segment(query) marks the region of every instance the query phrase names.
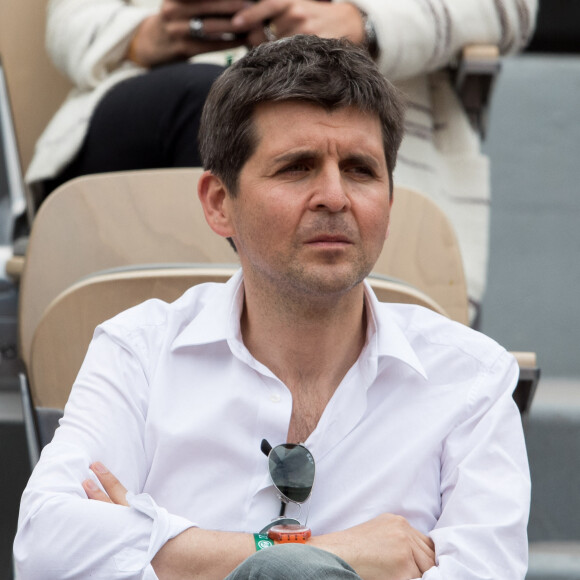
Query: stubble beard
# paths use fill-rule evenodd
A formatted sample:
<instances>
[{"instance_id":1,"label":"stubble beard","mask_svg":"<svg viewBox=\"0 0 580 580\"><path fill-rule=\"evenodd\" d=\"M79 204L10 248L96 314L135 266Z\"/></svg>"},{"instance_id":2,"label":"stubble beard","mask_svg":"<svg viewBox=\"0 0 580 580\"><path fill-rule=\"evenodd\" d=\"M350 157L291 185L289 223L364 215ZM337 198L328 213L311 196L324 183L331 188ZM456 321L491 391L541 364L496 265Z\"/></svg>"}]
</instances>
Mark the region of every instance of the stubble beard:
<instances>
[{"instance_id":1,"label":"stubble beard","mask_svg":"<svg viewBox=\"0 0 580 580\"><path fill-rule=\"evenodd\" d=\"M354 261L333 264L331 259L328 263L306 264L297 259L284 264L285 260L281 259L273 275L271 271L263 274L275 288L276 294L276 302L286 310L297 310L302 313L308 310L324 310L333 307L342 298L363 282L370 272L374 264L359 255Z\"/></svg>"}]
</instances>

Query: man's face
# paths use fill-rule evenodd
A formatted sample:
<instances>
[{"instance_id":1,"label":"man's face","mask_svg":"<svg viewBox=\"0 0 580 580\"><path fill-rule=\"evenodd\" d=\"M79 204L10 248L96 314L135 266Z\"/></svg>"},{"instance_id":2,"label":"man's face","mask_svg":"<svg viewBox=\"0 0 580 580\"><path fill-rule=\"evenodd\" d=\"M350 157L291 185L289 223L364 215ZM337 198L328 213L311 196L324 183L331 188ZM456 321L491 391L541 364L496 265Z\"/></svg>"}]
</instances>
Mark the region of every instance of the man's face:
<instances>
[{"instance_id":1,"label":"man's face","mask_svg":"<svg viewBox=\"0 0 580 580\"><path fill-rule=\"evenodd\" d=\"M388 173L384 153L379 117L362 113L357 108L346 108L328 112L317 106L293 101L260 105L254 113L254 123L258 139L258 146L241 171L237 197L226 199L235 241L246 278L260 284L270 284L279 292L324 295L341 294L353 288L369 273L380 253L386 236L390 209Z\"/></svg>"}]
</instances>

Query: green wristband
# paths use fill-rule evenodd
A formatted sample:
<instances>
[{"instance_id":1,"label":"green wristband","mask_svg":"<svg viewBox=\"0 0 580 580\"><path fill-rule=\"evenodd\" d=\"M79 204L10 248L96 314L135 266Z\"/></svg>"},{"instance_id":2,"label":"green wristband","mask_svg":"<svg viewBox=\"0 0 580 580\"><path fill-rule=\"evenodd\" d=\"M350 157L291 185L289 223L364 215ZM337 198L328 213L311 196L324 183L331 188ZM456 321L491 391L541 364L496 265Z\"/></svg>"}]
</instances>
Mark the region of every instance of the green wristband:
<instances>
[{"instance_id":1,"label":"green wristband","mask_svg":"<svg viewBox=\"0 0 580 580\"><path fill-rule=\"evenodd\" d=\"M253 533L256 549L257 552L263 549L269 548L275 545L275 542L266 535L255 533L254 535Z\"/></svg>"}]
</instances>

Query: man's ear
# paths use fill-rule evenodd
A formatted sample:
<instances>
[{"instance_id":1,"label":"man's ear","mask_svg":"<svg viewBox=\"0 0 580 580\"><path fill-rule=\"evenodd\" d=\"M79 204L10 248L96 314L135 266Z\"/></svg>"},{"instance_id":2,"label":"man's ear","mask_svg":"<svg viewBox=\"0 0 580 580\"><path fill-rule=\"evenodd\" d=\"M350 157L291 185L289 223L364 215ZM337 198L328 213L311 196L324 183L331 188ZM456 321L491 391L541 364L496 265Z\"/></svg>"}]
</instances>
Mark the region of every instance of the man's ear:
<instances>
[{"instance_id":1,"label":"man's ear","mask_svg":"<svg viewBox=\"0 0 580 580\"><path fill-rule=\"evenodd\" d=\"M230 220L229 205L229 194L222 180L209 171L205 171L200 178L198 182L198 194L205 216L206 220L213 231L219 235L226 238L230 237L235 234Z\"/></svg>"}]
</instances>

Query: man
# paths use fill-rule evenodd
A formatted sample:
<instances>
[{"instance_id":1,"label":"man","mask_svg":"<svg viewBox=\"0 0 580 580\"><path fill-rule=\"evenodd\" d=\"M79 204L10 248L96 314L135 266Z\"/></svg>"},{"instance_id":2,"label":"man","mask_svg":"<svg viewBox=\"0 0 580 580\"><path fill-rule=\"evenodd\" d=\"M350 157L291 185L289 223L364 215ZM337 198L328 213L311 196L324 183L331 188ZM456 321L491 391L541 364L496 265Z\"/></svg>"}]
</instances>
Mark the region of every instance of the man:
<instances>
[{"instance_id":1,"label":"man","mask_svg":"<svg viewBox=\"0 0 580 580\"><path fill-rule=\"evenodd\" d=\"M23 578L304 578L340 578L372 580L525 578L529 476L520 419L511 395L518 376L514 359L492 340L417 306L379 304L365 281L387 237L392 197L392 174L402 131L402 99L364 52L341 41L298 36L258 47L222 75L214 85L204 111L200 141L206 170L197 189L209 224L219 235L233 240L243 269L226 284L195 286L172 305L153 300L119 315L97 329L53 442L45 449L23 497L14 557ZM285 515L307 525L313 534L304 544L264 546L253 533L267 529L278 513L280 497L268 474L269 462L260 448L264 439L274 445L303 442L314 458L317 469L311 497L302 504L289 504Z\"/></svg>"}]
</instances>

